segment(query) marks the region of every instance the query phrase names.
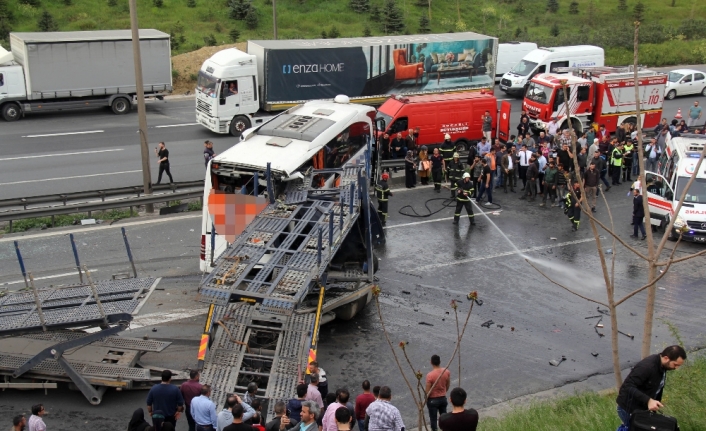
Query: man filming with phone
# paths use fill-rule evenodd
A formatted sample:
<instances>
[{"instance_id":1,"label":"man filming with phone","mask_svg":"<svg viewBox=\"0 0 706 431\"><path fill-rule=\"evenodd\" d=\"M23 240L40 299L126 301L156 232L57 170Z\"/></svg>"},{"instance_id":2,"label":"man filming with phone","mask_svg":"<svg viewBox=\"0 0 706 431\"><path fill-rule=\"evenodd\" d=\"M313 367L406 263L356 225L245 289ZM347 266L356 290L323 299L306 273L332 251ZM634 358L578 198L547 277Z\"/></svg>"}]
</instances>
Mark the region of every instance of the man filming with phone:
<instances>
[{"instance_id":1,"label":"man filming with phone","mask_svg":"<svg viewBox=\"0 0 706 431\"><path fill-rule=\"evenodd\" d=\"M274 409L275 417L270 421L266 423L265 428L266 431L281 431L288 430L295 427L298 423L295 419L290 419L286 407L285 403L280 401L276 403Z\"/></svg>"}]
</instances>

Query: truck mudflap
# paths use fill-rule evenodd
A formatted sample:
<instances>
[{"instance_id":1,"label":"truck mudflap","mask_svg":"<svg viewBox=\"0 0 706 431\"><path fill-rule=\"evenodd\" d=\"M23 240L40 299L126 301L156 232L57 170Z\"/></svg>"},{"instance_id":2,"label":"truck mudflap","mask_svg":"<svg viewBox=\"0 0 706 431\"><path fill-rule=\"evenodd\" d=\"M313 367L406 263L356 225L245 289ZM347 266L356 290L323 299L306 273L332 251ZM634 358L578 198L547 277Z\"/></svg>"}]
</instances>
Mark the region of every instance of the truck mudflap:
<instances>
[{"instance_id":1,"label":"truck mudflap","mask_svg":"<svg viewBox=\"0 0 706 431\"><path fill-rule=\"evenodd\" d=\"M206 356L200 382L211 384L212 388L211 399L218 405L223 405L229 393L244 393L249 383L255 381L258 385L258 396L266 400L267 407L262 408L272 417L274 405L277 401L289 399L296 390L296 385L303 379L308 361L309 349L314 331L315 313L276 314L258 304L254 305L246 302L240 302L215 307L213 318L211 346Z\"/></svg>"}]
</instances>

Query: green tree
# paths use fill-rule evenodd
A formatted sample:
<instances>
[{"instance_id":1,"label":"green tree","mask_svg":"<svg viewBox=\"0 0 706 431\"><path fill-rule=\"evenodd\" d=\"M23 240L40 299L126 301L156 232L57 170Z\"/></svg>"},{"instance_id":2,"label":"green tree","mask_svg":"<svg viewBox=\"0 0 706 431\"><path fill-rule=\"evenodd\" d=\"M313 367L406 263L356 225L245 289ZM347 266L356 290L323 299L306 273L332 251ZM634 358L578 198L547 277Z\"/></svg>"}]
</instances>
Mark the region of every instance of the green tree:
<instances>
[{"instance_id":1,"label":"green tree","mask_svg":"<svg viewBox=\"0 0 706 431\"><path fill-rule=\"evenodd\" d=\"M371 37L372 35L372 33L368 25L366 24L363 31L363 37Z\"/></svg>"},{"instance_id":2,"label":"green tree","mask_svg":"<svg viewBox=\"0 0 706 431\"><path fill-rule=\"evenodd\" d=\"M642 1L638 1L635 5L633 9L633 17L635 21L643 21L646 8Z\"/></svg>"},{"instance_id":3,"label":"green tree","mask_svg":"<svg viewBox=\"0 0 706 431\"><path fill-rule=\"evenodd\" d=\"M328 37L332 39L339 38L340 36L340 32L335 25L334 25L328 33Z\"/></svg>"},{"instance_id":4,"label":"green tree","mask_svg":"<svg viewBox=\"0 0 706 431\"><path fill-rule=\"evenodd\" d=\"M9 38L9 34L11 30L10 22L9 21L6 17L2 16L0 16L0 41L7 41Z\"/></svg>"},{"instance_id":5,"label":"green tree","mask_svg":"<svg viewBox=\"0 0 706 431\"><path fill-rule=\"evenodd\" d=\"M178 36L174 33L173 29L170 33L170 44L172 51L178 51L181 45Z\"/></svg>"},{"instance_id":6,"label":"green tree","mask_svg":"<svg viewBox=\"0 0 706 431\"><path fill-rule=\"evenodd\" d=\"M197 5L197 4L196 0L187 0L187 7L191 8L195 8Z\"/></svg>"},{"instance_id":7,"label":"green tree","mask_svg":"<svg viewBox=\"0 0 706 431\"><path fill-rule=\"evenodd\" d=\"M385 0L382 14L384 18L383 22L386 33L402 33L405 27L403 13L397 5L395 0Z\"/></svg>"},{"instance_id":8,"label":"green tree","mask_svg":"<svg viewBox=\"0 0 706 431\"><path fill-rule=\"evenodd\" d=\"M519 27L517 27L514 32L514 38L516 39L520 39L522 35L522 29Z\"/></svg>"},{"instance_id":9,"label":"green tree","mask_svg":"<svg viewBox=\"0 0 706 431\"><path fill-rule=\"evenodd\" d=\"M20 5L21 4L25 4L34 7L38 7L41 5L41 1L39 0L19 0Z\"/></svg>"},{"instance_id":10,"label":"green tree","mask_svg":"<svg viewBox=\"0 0 706 431\"><path fill-rule=\"evenodd\" d=\"M321 39L327 39L328 37L327 33L325 29L322 29L320 36Z\"/></svg>"},{"instance_id":11,"label":"green tree","mask_svg":"<svg viewBox=\"0 0 706 431\"><path fill-rule=\"evenodd\" d=\"M423 13L420 17L419 24L419 33L422 34L427 34L431 32L430 23L429 19L426 14L427 13Z\"/></svg>"},{"instance_id":12,"label":"green tree","mask_svg":"<svg viewBox=\"0 0 706 431\"><path fill-rule=\"evenodd\" d=\"M217 44L217 40L214 34L212 33L203 38L205 46L216 46Z\"/></svg>"},{"instance_id":13,"label":"green tree","mask_svg":"<svg viewBox=\"0 0 706 431\"><path fill-rule=\"evenodd\" d=\"M240 37L240 31L236 28L234 28L230 30L229 35L230 39L233 43L237 43L237 42Z\"/></svg>"},{"instance_id":14,"label":"green tree","mask_svg":"<svg viewBox=\"0 0 706 431\"><path fill-rule=\"evenodd\" d=\"M62 0L63 4L66 6L71 6L72 4L72 0Z\"/></svg>"},{"instance_id":15,"label":"green tree","mask_svg":"<svg viewBox=\"0 0 706 431\"><path fill-rule=\"evenodd\" d=\"M236 20L244 20L250 12L253 7L250 1L242 0L231 0L229 6L229 18Z\"/></svg>"},{"instance_id":16,"label":"green tree","mask_svg":"<svg viewBox=\"0 0 706 431\"><path fill-rule=\"evenodd\" d=\"M4 20L8 23L14 20L14 16L13 16L12 12L7 3L7 0L0 0L0 20ZM6 39L1 37L0 37L0 39Z\"/></svg>"},{"instance_id":17,"label":"green tree","mask_svg":"<svg viewBox=\"0 0 706 431\"><path fill-rule=\"evenodd\" d=\"M350 0L349 3L350 8L356 12L361 13L363 13L369 11L370 7L370 0Z\"/></svg>"},{"instance_id":18,"label":"green tree","mask_svg":"<svg viewBox=\"0 0 706 431\"><path fill-rule=\"evenodd\" d=\"M370 20L374 22L380 22L381 20L381 14L382 12L380 7L376 4L372 4L370 8Z\"/></svg>"},{"instance_id":19,"label":"green tree","mask_svg":"<svg viewBox=\"0 0 706 431\"><path fill-rule=\"evenodd\" d=\"M259 19L255 8L251 6L250 10L247 14L245 18L245 23L248 28L252 30L257 28L259 23Z\"/></svg>"},{"instance_id":20,"label":"green tree","mask_svg":"<svg viewBox=\"0 0 706 431\"><path fill-rule=\"evenodd\" d=\"M556 13L558 11L559 7L559 5L558 0L548 0L547 3L547 10L552 13Z\"/></svg>"},{"instance_id":21,"label":"green tree","mask_svg":"<svg viewBox=\"0 0 706 431\"><path fill-rule=\"evenodd\" d=\"M117 6L118 3L117 0L107 0L108 5L109 7L113 7Z\"/></svg>"},{"instance_id":22,"label":"green tree","mask_svg":"<svg viewBox=\"0 0 706 431\"><path fill-rule=\"evenodd\" d=\"M550 29L550 32L551 36L556 37L560 34L560 30L558 24L555 22Z\"/></svg>"},{"instance_id":23,"label":"green tree","mask_svg":"<svg viewBox=\"0 0 706 431\"><path fill-rule=\"evenodd\" d=\"M627 11L628 7L627 4L627 0L618 0L618 5L617 7L618 11Z\"/></svg>"},{"instance_id":24,"label":"green tree","mask_svg":"<svg viewBox=\"0 0 706 431\"><path fill-rule=\"evenodd\" d=\"M153 5L158 8L162 8L164 4L163 1L164 0L153 0Z\"/></svg>"},{"instance_id":25,"label":"green tree","mask_svg":"<svg viewBox=\"0 0 706 431\"><path fill-rule=\"evenodd\" d=\"M571 2L569 6L569 13L575 15L579 14L579 5L577 1L575 0Z\"/></svg>"},{"instance_id":26,"label":"green tree","mask_svg":"<svg viewBox=\"0 0 706 431\"><path fill-rule=\"evenodd\" d=\"M42 12L42 13L38 22L38 26L41 32L45 32L58 31L58 26L53 16L46 10Z\"/></svg>"}]
</instances>

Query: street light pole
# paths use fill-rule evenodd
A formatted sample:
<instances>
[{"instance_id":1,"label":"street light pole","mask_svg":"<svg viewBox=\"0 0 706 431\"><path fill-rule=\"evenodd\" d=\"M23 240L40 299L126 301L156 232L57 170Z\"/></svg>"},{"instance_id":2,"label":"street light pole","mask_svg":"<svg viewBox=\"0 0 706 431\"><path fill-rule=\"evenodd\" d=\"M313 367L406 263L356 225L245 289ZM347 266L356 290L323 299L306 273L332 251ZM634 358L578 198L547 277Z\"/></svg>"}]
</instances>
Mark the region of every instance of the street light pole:
<instances>
[{"instance_id":1,"label":"street light pole","mask_svg":"<svg viewBox=\"0 0 706 431\"><path fill-rule=\"evenodd\" d=\"M129 0L129 5L131 25L136 87L139 125L139 131L141 146L142 167L144 195L152 195L152 189L150 165L150 157L148 145L146 111L144 96L144 91L141 58L139 31L137 16L137 9L136 0ZM154 213L154 208L153 204L147 204L145 207L147 213Z\"/></svg>"},{"instance_id":2,"label":"street light pole","mask_svg":"<svg viewBox=\"0 0 706 431\"><path fill-rule=\"evenodd\" d=\"M276 5L276 0L272 0L273 14L273 26L274 40L277 40L277 24Z\"/></svg>"}]
</instances>

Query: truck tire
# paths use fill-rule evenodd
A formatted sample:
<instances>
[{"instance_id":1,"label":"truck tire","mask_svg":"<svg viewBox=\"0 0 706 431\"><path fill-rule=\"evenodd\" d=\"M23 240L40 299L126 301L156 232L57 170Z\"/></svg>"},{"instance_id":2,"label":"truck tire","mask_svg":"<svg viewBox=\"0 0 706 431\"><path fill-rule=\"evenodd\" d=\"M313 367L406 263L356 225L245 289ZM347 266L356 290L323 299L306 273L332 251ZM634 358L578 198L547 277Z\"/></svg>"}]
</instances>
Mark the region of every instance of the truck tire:
<instances>
[{"instance_id":1,"label":"truck tire","mask_svg":"<svg viewBox=\"0 0 706 431\"><path fill-rule=\"evenodd\" d=\"M126 98L122 97L118 97L113 100L111 104L111 108L114 114L121 115L129 113L131 109L131 105L130 101Z\"/></svg>"},{"instance_id":2,"label":"truck tire","mask_svg":"<svg viewBox=\"0 0 706 431\"><path fill-rule=\"evenodd\" d=\"M468 148L468 143L466 140L462 139L455 142L456 149L456 152L462 152L467 150Z\"/></svg>"},{"instance_id":3,"label":"truck tire","mask_svg":"<svg viewBox=\"0 0 706 431\"><path fill-rule=\"evenodd\" d=\"M230 134L235 137L240 137L244 131L251 127L251 123L249 118L245 116L239 115L233 118L230 124Z\"/></svg>"},{"instance_id":4,"label":"truck tire","mask_svg":"<svg viewBox=\"0 0 706 431\"><path fill-rule=\"evenodd\" d=\"M8 103L2 106L2 115L5 121L11 122L16 121L20 119L22 114L20 106L15 103Z\"/></svg>"}]
</instances>

